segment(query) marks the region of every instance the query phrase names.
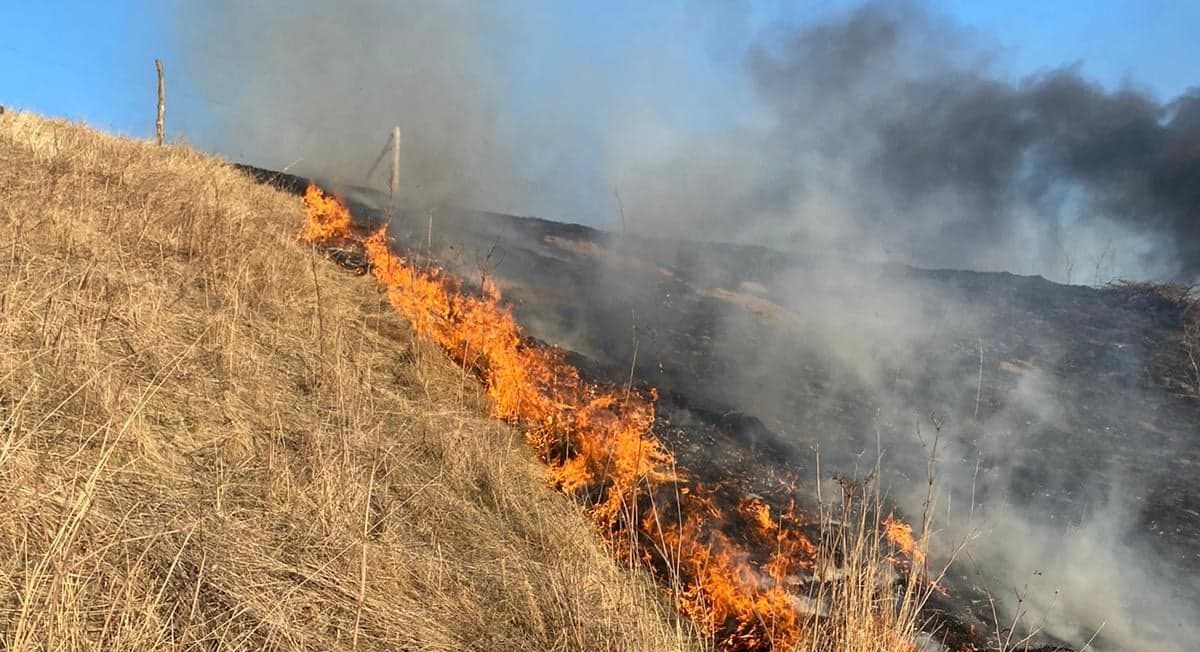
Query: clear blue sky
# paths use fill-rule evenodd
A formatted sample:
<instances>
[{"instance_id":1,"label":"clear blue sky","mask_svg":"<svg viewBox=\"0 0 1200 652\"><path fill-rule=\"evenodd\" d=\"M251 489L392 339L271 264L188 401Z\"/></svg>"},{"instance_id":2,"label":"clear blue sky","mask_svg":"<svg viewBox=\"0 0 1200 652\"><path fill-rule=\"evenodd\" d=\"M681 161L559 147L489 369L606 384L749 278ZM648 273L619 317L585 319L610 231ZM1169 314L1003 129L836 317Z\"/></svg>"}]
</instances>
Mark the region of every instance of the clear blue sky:
<instances>
[{"instance_id":1,"label":"clear blue sky","mask_svg":"<svg viewBox=\"0 0 1200 652\"><path fill-rule=\"evenodd\" d=\"M160 2L125 0L98 2L43 0L36 2L11 2L5 11L5 37L0 43L0 104L82 120L99 127L136 136L147 136L153 131L154 57L165 60L168 78L168 129L172 136L183 135L205 148L206 103L181 74L181 25L176 15L187 0ZM1079 63L1085 75L1111 87L1131 80L1165 100L1200 82L1200 36L1200 0L1093 0L982 2L975 0L935 0L932 8L977 31L988 46L1001 48L1000 68L1014 77L1067 63ZM536 57L543 67L519 76L519 82L532 91L545 81L568 73L564 69L585 59L598 75L616 75L631 62L608 54L623 41L679 37L685 27L696 44L714 30L745 36L782 16L796 21L808 18L797 3L780 0L756 0L752 12L704 12L710 21L731 21L739 24L682 24L683 7L696 0L655 3L620 1L562 3L545 2L545 25L561 38L538 40L540 48L564 47L563 57ZM678 81L701 92L716 85L736 82L737 51L735 42L727 52L707 50L704 61L692 67L696 78ZM538 0L523 1L524 13L537 14ZM728 108L699 101L712 115ZM694 119L700 123L712 118L699 109ZM673 50L687 57L687 44ZM663 33L671 25L681 30Z\"/></svg>"},{"instance_id":2,"label":"clear blue sky","mask_svg":"<svg viewBox=\"0 0 1200 652\"><path fill-rule=\"evenodd\" d=\"M154 57L169 61L179 55L172 45L169 6L130 0L107 2L70 2L47 0L36 2L10 2L5 10L5 36L0 42L0 103L51 115L80 119L113 130L145 137L153 129Z\"/></svg>"}]
</instances>

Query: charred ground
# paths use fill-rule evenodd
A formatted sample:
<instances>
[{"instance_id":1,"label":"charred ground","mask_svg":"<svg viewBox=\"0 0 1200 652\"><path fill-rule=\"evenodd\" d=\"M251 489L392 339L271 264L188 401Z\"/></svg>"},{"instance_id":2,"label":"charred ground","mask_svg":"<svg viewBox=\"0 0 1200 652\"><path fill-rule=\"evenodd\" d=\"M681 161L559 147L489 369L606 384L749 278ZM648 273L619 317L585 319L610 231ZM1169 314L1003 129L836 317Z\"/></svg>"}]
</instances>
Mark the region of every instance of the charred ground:
<instances>
[{"instance_id":1,"label":"charred ground","mask_svg":"<svg viewBox=\"0 0 1200 652\"><path fill-rule=\"evenodd\" d=\"M1142 561L1164 577L1200 573L1200 484L1194 475L1200 456L1195 304L1185 287L1119 283L1099 288L1056 284L1039 277L881 265L858 265L843 278L820 277L831 266L818 255L788 255L766 248L628 237L532 218L448 209L383 211L370 208L380 198L359 191L356 213L379 221L390 220L392 234L415 255L427 255L469 280L495 280L531 335L569 348L580 368L615 383L648 383L660 388L659 431L686 465L712 480L729 479L770 497L781 482L812 481L829 476L863 477L873 471L878 450L884 450L883 478L901 512L917 505L906 493L923 483L934 435L940 437L939 464L950 471L949 496L961 504L1004 505L1051 524L1079 524L1117 501L1128 519L1112 534L1132 549L1147 551ZM948 626L966 631L990 628L988 594L1012 590L1013 579L995 566L966 556L948 580L952 598L934 601L931 609L952 614ZM861 293L863 304L855 319L880 321L853 334L874 355L867 375L828 341L830 325L808 314L805 307L852 301ZM879 286L904 289L921 320L938 328L892 345L885 332L896 312L870 305ZM1187 582L1168 590L1193 611L1200 601Z\"/></svg>"}]
</instances>

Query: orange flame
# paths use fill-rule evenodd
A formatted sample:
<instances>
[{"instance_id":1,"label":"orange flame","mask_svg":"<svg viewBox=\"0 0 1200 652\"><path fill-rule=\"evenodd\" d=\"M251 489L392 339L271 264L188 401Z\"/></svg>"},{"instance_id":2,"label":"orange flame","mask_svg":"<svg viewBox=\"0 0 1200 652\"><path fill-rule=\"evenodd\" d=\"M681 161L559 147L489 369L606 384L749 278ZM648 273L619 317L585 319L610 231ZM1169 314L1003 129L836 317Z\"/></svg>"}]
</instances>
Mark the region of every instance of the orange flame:
<instances>
[{"instance_id":1,"label":"orange flame","mask_svg":"<svg viewBox=\"0 0 1200 652\"><path fill-rule=\"evenodd\" d=\"M921 546L918 546L910 525L896 518L892 513L882 523L885 536L898 550L919 567L925 565L925 553Z\"/></svg>"},{"instance_id":2,"label":"orange flame","mask_svg":"<svg viewBox=\"0 0 1200 652\"><path fill-rule=\"evenodd\" d=\"M486 282L480 295L464 290L458 280L437 269L419 269L394 252L384 228L363 239L354 235L348 210L336 199L311 184L305 195L306 224L299 239L319 245L359 244L393 307L411 323L418 334L439 345L451 358L480 377L492 402L493 416L522 427L527 441L547 464L549 482L568 494L587 496L589 514L622 558L641 558L653 571L674 576L680 589L673 595L678 607L724 650L788 649L803 641L805 618L798 577L812 569L819 550L800 530L803 521L791 505L774 516L768 503L757 497L733 501L720 489L702 487L676 468L674 457L653 434L656 395L653 389L618 391L584 380L559 349L527 339L493 284ZM725 527L739 527L752 531L746 542L735 541L723 531ZM724 509L720 506L735 503L738 509Z\"/></svg>"},{"instance_id":3,"label":"orange flame","mask_svg":"<svg viewBox=\"0 0 1200 652\"><path fill-rule=\"evenodd\" d=\"M304 199L307 210L307 219L303 230L298 237L300 241L310 244L333 244L349 240L351 235L351 216L348 209L335 197L326 195L314 184L310 183L306 190Z\"/></svg>"},{"instance_id":4,"label":"orange flame","mask_svg":"<svg viewBox=\"0 0 1200 652\"><path fill-rule=\"evenodd\" d=\"M761 499L755 496L744 498L739 501L739 510L751 520L761 532L769 532L774 531L777 527L770 514L770 506Z\"/></svg>"}]
</instances>

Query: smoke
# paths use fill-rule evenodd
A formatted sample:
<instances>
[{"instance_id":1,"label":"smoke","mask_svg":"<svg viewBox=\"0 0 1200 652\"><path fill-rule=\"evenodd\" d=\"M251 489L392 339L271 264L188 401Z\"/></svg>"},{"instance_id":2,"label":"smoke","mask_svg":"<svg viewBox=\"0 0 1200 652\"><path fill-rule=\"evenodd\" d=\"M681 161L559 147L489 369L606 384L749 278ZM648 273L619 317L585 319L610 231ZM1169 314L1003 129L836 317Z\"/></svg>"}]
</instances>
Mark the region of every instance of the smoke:
<instances>
[{"instance_id":1,"label":"smoke","mask_svg":"<svg viewBox=\"0 0 1200 652\"><path fill-rule=\"evenodd\" d=\"M1054 372L1072 356L1115 355L1079 334L1040 327L1038 307L1012 307L1021 291L1009 276L962 287L874 263L1038 274L1065 283L1100 283L1116 277L1193 279L1200 276L1200 89L1164 102L1137 88L1105 89L1069 66L1011 80L998 72L994 54L974 44L979 36L912 5L871 5L800 24L778 24L753 33L745 9L694 5L655 24L631 27L634 37L574 42L560 30L565 6L438 1L324 3L306 0L279 8L226 0L188 12L181 19L189 74L214 108L211 147L248 162L378 188L385 174L366 175L394 124L403 127L401 196L413 204L473 207L616 226L615 189L633 232L693 240L764 244L809 262L753 277L720 265L695 265L690 245L657 244L641 257L665 268L687 267L694 286L738 290L738 278L769 290L771 299L800 317L802 329L748 342L746 315L728 317L713 333L713 348L729 351L706 389L791 438L799 450L813 444L849 466L878 439L887 450L891 496L911 513L920 512L927 446L913 436L915 415L948 414L942 481L953 503L947 535L974 535L971 563L1003 587L1030 587L1019 604L1005 592L1002 606L1076 645L1107 621L1099 649L1184 649L1194 603L1174 598L1174 587L1200 594L1200 588L1173 581L1141 543L1130 540L1133 486L1115 487L1124 462L1101 450L1108 438L1069 438L1064 425L1089 420L1154 420L1139 394L1109 394L1099 403ZM584 348L615 340L586 322L569 331L535 333ZM632 287L626 277L585 289L599 301ZM1145 355L1132 341L1117 366L1139 369ZM1072 497L1065 506L1038 499L1041 494ZM681 315L641 313L642 319L683 320ZM854 412L876 414L872 423L845 417ZM1020 324L1002 343L990 338Z\"/></svg>"},{"instance_id":2,"label":"smoke","mask_svg":"<svg viewBox=\"0 0 1200 652\"><path fill-rule=\"evenodd\" d=\"M613 166L632 212L645 217L658 232L815 248L835 245L860 258L864 253L924 266L1008 270L1079 282L1083 265L1107 266L1101 273L1140 277L1197 276L1200 262L1200 90L1163 104L1134 89L1107 91L1068 67L1009 82L994 75L988 54L969 46L969 33L914 9L870 5L813 27L775 27L752 44L746 57L746 71L769 118L764 124L727 133L719 142L687 140L653 153L633 142L621 143Z\"/></svg>"},{"instance_id":3,"label":"smoke","mask_svg":"<svg viewBox=\"0 0 1200 652\"><path fill-rule=\"evenodd\" d=\"M571 144L561 131L570 129L570 110L540 121L535 129L523 122L513 99L517 61L531 23L489 3L429 0L398 2L363 0L336 3L302 0L285 5L224 0L188 6L179 17L187 82L197 87L212 115L207 145L244 162L345 183L386 187L390 165L390 153L368 174L396 125L402 128L400 196L420 205L451 204L509 211L542 212L565 203L557 193L577 171L562 158ZM560 184L545 183L546 170L555 170Z\"/></svg>"},{"instance_id":4,"label":"smoke","mask_svg":"<svg viewBox=\"0 0 1200 652\"><path fill-rule=\"evenodd\" d=\"M1150 565L1136 547L1121 543L1136 522L1122 497L1114 497L1114 503L1098 503L1098 513L1078 523L1056 524L1045 514L1034 514L1008 506L992 506L981 519L980 537L971 544L971 563L982 569L1005 569L1010 577L1024 577L1026 582L996 596L1009 618L1021 613L1024 627L1040 630L1077 646L1092 640L1092 649L1133 651L1182 650L1200 638L1194 608L1172 586L1195 593L1197 580L1172 578L1168 571Z\"/></svg>"},{"instance_id":5,"label":"smoke","mask_svg":"<svg viewBox=\"0 0 1200 652\"><path fill-rule=\"evenodd\" d=\"M910 5L870 5L814 23L779 24L751 34L747 9L689 4L679 15L656 16L659 24L627 27L632 37L603 36L577 46L562 30L571 12L561 7L423 0L402 3L362 0L334 5L307 0L279 8L223 0L184 12L187 75L213 108L215 148L254 162L360 184L394 124L404 127L403 194L419 200L612 224L611 188L620 190L635 231L809 249L833 246L848 253L936 267L1008 270L1070 282L1098 282L1118 276L1156 278L1200 275L1200 90L1162 103L1136 87L1107 91L1068 66L1017 80L1004 79L973 33ZM672 45L656 36L672 32Z\"/></svg>"},{"instance_id":6,"label":"smoke","mask_svg":"<svg viewBox=\"0 0 1200 652\"><path fill-rule=\"evenodd\" d=\"M1151 484L1144 469L1135 473L1103 434L1076 435L1095 416L1132 442L1145 435L1114 425L1148 413L1140 393L1123 394L1113 385L1100 406L1056 372L1073 364L1081 334L1024 329L1008 343L991 341L1036 315L949 291L947 285L863 272L868 261L903 261L919 267L1014 271L1063 281L1101 283L1115 277L1195 279L1200 266L1200 90L1164 103L1133 87L1107 91L1069 66L1010 81L995 73L991 55L970 45L972 34L911 7L869 5L811 26L778 26L760 35L747 50L745 71L766 118L702 139L689 137L667 120L649 121L615 142L611 168L628 210L645 230L677 237L765 244L818 257L819 264L761 280L809 325L801 340L784 336L757 343L758 355L739 349L726 388L739 405L776 418L773 426L852 463L875 431L888 452L895 498L915 514L921 509L924 446L913 439L913 415L939 411L950 422L940 480L952 508L944 537L976 535L967 553L1010 616L1023 611L1023 624L1080 645L1102 626L1095 649L1186 649L1200 588L1173 578L1175 572L1136 535L1140 493L1116 488L1112 478L1132 474ZM789 426L787 408L813 359L826 371L824 395L809 401L798 426ZM838 431L825 416L858 400L881 415L855 432ZM1012 384L996 378L997 356L1014 361L1021 350L1036 351L1037 368L1021 370ZM725 341L744 337L745 325L732 318L722 330ZM1118 362L1133 378L1145 360L1141 351Z\"/></svg>"}]
</instances>

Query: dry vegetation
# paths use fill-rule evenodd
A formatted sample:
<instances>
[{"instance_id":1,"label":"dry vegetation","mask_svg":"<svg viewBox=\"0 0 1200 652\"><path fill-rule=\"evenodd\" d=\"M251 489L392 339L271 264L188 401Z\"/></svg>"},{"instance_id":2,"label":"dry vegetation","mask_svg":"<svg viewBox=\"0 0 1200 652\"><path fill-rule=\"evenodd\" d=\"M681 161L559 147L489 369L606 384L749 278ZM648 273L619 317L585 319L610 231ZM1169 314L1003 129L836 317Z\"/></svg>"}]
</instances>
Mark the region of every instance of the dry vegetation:
<instances>
[{"instance_id":1,"label":"dry vegetation","mask_svg":"<svg viewBox=\"0 0 1200 652\"><path fill-rule=\"evenodd\" d=\"M254 183L225 164L182 147L160 148L17 112L0 115L0 599L0 647L7 649L90 649L665 650L696 648L659 602L646 580L613 564L580 511L542 485L539 467L511 430L486 418L477 384L416 340L369 283L351 281L293 241L300 218L298 199Z\"/></svg>"}]
</instances>

